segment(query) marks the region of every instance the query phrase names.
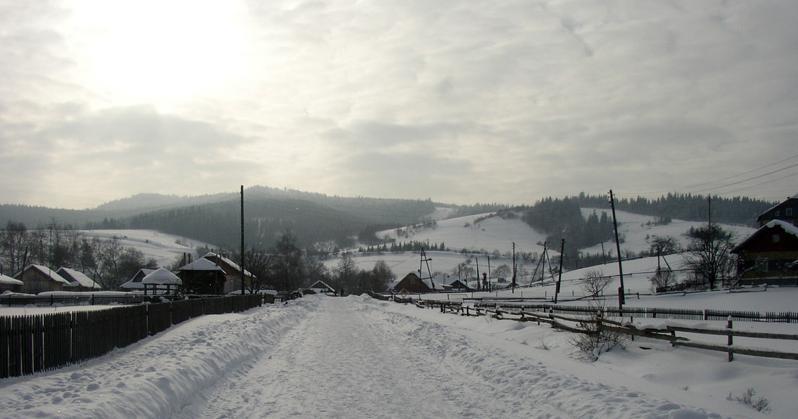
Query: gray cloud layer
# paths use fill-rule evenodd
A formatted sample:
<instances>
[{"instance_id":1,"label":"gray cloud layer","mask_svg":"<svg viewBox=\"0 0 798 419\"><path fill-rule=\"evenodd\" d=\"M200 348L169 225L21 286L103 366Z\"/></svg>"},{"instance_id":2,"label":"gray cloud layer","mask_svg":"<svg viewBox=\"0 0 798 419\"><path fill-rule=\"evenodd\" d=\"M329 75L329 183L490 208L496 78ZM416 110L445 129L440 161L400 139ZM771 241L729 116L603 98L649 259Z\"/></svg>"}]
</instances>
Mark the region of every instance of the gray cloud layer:
<instances>
[{"instance_id":1,"label":"gray cloud layer","mask_svg":"<svg viewBox=\"0 0 798 419\"><path fill-rule=\"evenodd\" d=\"M81 45L91 42L91 34L69 22L80 12L58 2L22 6L16 1L0 6L0 22L7 30L0 34L0 74L7 82L0 85L0 194L7 200L82 207L138 191L200 193L234 189L239 183L289 186L328 193L429 198L459 202L488 201L529 202L545 194L559 195L581 191L667 191L740 172L794 154L798 122L798 25L798 3L791 1L514 1L466 2L445 1L359 2L333 0L308 2L248 2L232 26L245 32L244 67L218 89L208 90L199 82L177 99L152 93L129 101L112 87L93 84ZM795 193L790 178L742 191L772 199ZM161 56L153 65L179 69L182 62ZM163 87L188 81L156 80ZM176 15L175 31L186 22ZM213 30L225 32L221 20Z\"/></svg>"}]
</instances>

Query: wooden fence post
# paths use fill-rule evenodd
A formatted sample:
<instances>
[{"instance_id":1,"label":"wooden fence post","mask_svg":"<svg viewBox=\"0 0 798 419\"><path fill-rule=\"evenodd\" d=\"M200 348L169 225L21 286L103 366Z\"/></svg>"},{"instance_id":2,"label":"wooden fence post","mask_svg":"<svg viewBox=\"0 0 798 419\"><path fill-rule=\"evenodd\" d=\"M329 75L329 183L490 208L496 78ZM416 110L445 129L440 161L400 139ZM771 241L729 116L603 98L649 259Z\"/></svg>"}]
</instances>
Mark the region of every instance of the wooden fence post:
<instances>
[{"instance_id":1,"label":"wooden fence post","mask_svg":"<svg viewBox=\"0 0 798 419\"><path fill-rule=\"evenodd\" d=\"M733 324L731 315L729 315L727 319L727 326L728 331L727 332L728 358L728 362L733 362L733 335L732 330Z\"/></svg>"}]
</instances>

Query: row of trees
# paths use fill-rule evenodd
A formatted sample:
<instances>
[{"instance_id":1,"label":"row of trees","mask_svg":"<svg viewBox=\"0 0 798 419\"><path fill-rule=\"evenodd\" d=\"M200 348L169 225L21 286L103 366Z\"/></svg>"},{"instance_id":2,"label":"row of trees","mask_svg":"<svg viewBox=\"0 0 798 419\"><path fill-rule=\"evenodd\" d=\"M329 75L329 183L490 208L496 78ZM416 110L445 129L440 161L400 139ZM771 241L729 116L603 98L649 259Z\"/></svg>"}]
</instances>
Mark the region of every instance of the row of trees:
<instances>
[{"instance_id":1,"label":"row of trees","mask_svg":"<svg viewBox=\"0 0 798 419\"><path fill-rule=\"evenodd\" d=\"M29 230L24 223L8 222L5 229L0 232L0 271L8 275L16 275L28 264L42 264L54 269L64 266L80 270L94 279L105 288L113 289L130 278L137 271L143 267L155 268L157 264L154 259L146 260L143 253L135 248L122 246L117 238L102 240L96 237L88 238L85 234L69 225L59 225L53 222L45 226Z\"/></svg>"}]
</instances>

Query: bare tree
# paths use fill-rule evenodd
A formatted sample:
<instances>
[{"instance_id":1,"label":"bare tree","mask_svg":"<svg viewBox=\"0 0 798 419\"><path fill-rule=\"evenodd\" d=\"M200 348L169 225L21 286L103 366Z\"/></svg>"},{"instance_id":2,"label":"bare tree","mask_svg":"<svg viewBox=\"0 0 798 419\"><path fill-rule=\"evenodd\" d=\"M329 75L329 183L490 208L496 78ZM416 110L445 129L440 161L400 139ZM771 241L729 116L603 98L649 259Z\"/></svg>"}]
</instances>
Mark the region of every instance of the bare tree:
<instances>
[{"instance_id":1,"label":"bare tree","mask_svg":"<svg viewBox=\"0 0 798 419\"><path fill-rule=\"evenodd\" d=\"M660 289L665 290L674 285L676 281L676 277L671 270L663 269L660 270L652 276L651 281L652 286L655 292Z\"/></svg>"},{"instance_id":2,"label":"bare tree","mask_svg":"<svg viewBox=\"0 0 798 419\"><path fill-rule=\"evenodd\" d=\"M582 280L583 288L587 294L594 298L595 298L602 294L605 289L611 281L611 277L607 276L603 276L601 272L596 270L590 270L585 273Z\"/></svg>"},{"instance_id":3,"label":"bare tree","mask_svg":"<svg viewBox=\"0 0 798 419\"><path fill-rule=\"evenodd\" d=\"M708 285L710 289L714 289L717 281L730 274L734 266L730 253L733 246L731 233L714 224L709 226L698 228L692 228L685 234L690 240L689 251L685 258L685 265L694 272L697 278L701 279Z\"/></svg>"}]
</instances>

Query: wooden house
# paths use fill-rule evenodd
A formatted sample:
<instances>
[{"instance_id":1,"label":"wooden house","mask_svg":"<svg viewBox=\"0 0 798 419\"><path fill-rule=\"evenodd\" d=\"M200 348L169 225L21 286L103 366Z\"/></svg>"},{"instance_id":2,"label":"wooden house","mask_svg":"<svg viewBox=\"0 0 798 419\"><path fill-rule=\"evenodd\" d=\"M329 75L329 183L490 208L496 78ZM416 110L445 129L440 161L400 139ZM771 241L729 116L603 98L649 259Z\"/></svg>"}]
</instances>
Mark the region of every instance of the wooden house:
<instances>
[{"instance_id":1,"label":"wooden house","mask_svg":"<svg viewBox=\"0 0 798 419\"><path fill-rule=\"evenodd\" d=\"M798 226L782 220L775 219L768 222L735 247L731 252L738 256L737 272L743 284L755 284L788 285L798 286Z\"/></svg>"},{"instance_id":2,"label":"wooden house","mask_svg":"<svg viewBox=\"0 0 798 419\"><path fill-rule=\"evenodd\" d=\"M255 276L245 269L242 275L240 266L225 256L210 252L202 257L211 261L221 268L225 274L225 280L223 292L227 294L231 292L240 290L242 277L245 279L245 287Z\"/></svg>"},{"instance_id":3,"label":"wooden house","mask_svg":"<svg viewBox=\"0 0 798 419\"><path fill-rule=\"evenodd\" d=\"M798 225L798 196L791 197L760 214L757 220L760 226L763 226L773 220L779 220L787 222L793 225Z\"/></svg>"},{"instance_id":4,"label":"wooden house","mask_svg":"<svg viewBox=\"0 0 798 419\"><path fill-rule=\"evenodd\" d=\"M177 273L182 281L184 292L190 294L223 294L225 291L225 283L227 279L227 273L217 264L209 259L202 257L177 269Z\"/></svg>"},{"instance_id":5,"label":"wooden house","mask_svg":"<svg viewBox=\"0 0 798 419\"><path fill-rule=\"evenodd\" d=\"M69 289L76 291L85 291L102 290L101 286L82 272L70 268L62 267L55 272L70 283L64 288L69 287Z\"/></svg>"},{"instance_id":6,"label":"wooden house","mask_svg":"<svg viewBox=\"0 0 798 419\"><path fill-rule=\"evenodd\" d=\"M395 282L390 288L396 293L423 293L432 292L432 287L428 280L423 280L415 273L411 272L401 279Z\"/></svg>"},{"instance_id":7,"label":"wooden house","mask_svg":"<svg viewBox=\"0 0 798 419\"><path fill-rule=\"evenodd\" d=\"M65 287L69 287L69 282L58 274L53 270L45 266L33 264L26 267L17 275L17 279L21 280L23 284L20 291L24 293L36 294L47 291L63 291Z\"/></svg>"}]
</instances>

